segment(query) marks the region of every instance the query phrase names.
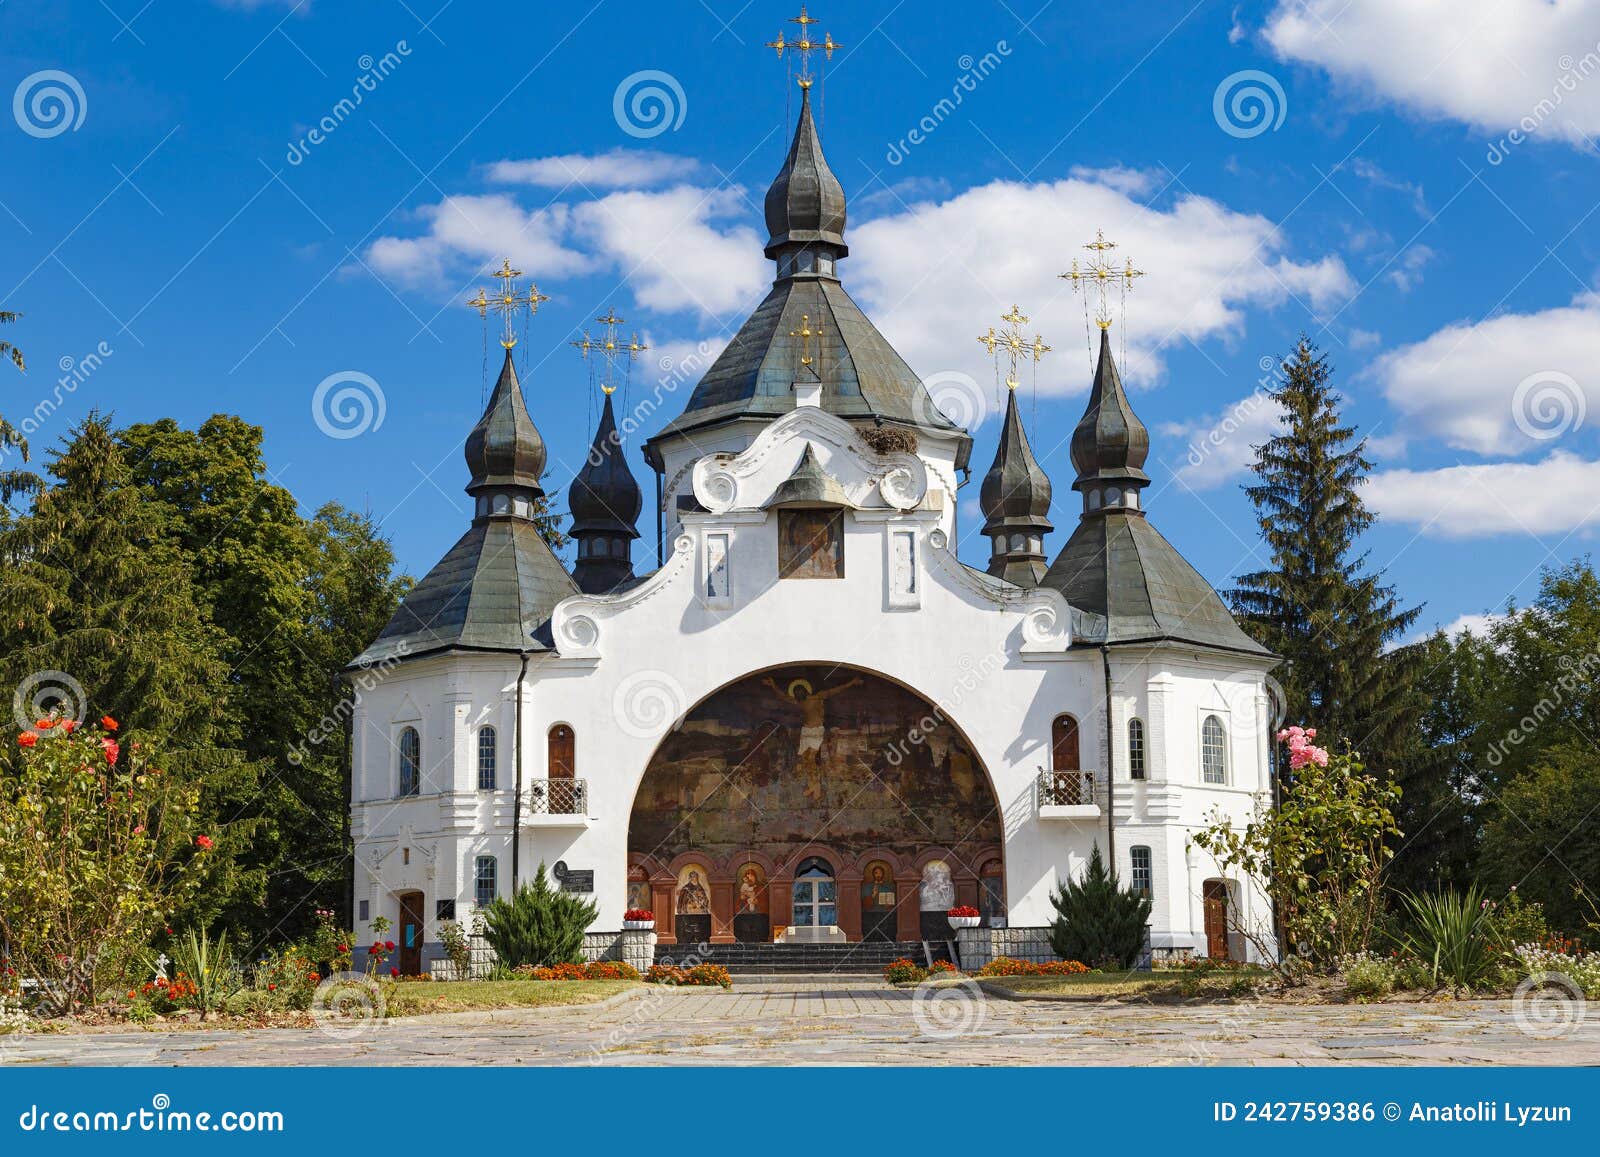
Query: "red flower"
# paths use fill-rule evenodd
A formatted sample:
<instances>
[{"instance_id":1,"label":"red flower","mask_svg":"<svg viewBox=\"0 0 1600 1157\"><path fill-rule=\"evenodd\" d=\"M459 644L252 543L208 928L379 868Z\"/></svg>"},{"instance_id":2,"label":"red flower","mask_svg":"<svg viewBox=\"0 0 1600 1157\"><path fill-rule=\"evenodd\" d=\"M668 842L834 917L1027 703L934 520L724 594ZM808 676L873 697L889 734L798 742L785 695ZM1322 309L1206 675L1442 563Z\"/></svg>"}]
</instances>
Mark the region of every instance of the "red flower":
<instances>
[{"instance_id":1,"label":"red flower","mask_svg":"<svg viewBox=\"0 0 1600 1157\"><path fill-rule=\"evenodd\" d=\"M44 718L36 721L35 727L39 730L48 730L52 728L56 725L56 720L49 718Z\"/></svg>"},{"instance_id":2,"label":"red flower","mask_svg":"<svg viewBox=\"0 0 1600 1157\"><path fill-rule=\"evenodd\" d=\"M75 720L66 720L61 723L64 733L69 734L76 729L78 725Z\"/></svg>"},{"instance_id":3,"label":"red flower","mask_svg":"<svg viewBox=\"0 0 1600 1157\"><path fill-rule=\"evenodd\" d=\"M269 991L276 991L276 983L269 983L268 988Z\"/></svg>"},{"instance_id":4,"label":"red flower","mask_svg":"<svg viewBox=\"0 0 1600 1157\"><path fill-rule=\"evenodd\" d=\"M21 747L33 747L37 742L37 735L32 732L24 732L19 735L17 743Z\"/></svg>"},{"instance_id":5,"label":"red flower","mask_svg":"<svg viewBox=\"0 0 1600 1157\"><path fill-rule=\"evenodd\" d=\"M196 838L196 845L203 850L208 851L214 847L214 842L209 836L201 835Z\"/></svg>"},{"instance_id":6,"label":"red flower","mask_svg":"<svg viewBox=\"0 0 1600 1157\"><path fill-rule=\"evenodd\" d=\"M390 967L390 976L396 978L400 975L397 967Z\"/></svg>"},{"instance_id":7,"label":"red flower","mask_svg":"<svg viewBox=\"0 0 1600 1157\"><path fill-rule=\"evenodd\" d=\"M349 951L349 947L345 943L338 946L337 951L341 953L345 953Z\"/></svg>"},{"instance_id":8,"label":"red flower","mask_svg":"<svg viewBox=\"0 0 1600 1157\"><path fill-rule=\"evenodd\" d=\"M109 738L102 738L101 742L108 765L115 765L120 752L120 747L115 741Z\"/></svg>"},{"instance_id":9,"label":"red flower","mask_svg":"<svg viewBox=\"0 0 1600 1157\"><path fill-rule=\"evenodd\" d=\"M392 951L395 947L394 941L385 941L383 946L385 950Z\"/></svg>"},{"instance_id":10,"label":"red flower","mask_svg":"<svg viewBox=\"0 0 1600 1157\"><path fill-rule=\"evenodd\" d=\"M108 730L113 731L117 730L119 725L113 717L107 715L102 718L101 723L102 727Z\"/></svg>"}]
</instances>

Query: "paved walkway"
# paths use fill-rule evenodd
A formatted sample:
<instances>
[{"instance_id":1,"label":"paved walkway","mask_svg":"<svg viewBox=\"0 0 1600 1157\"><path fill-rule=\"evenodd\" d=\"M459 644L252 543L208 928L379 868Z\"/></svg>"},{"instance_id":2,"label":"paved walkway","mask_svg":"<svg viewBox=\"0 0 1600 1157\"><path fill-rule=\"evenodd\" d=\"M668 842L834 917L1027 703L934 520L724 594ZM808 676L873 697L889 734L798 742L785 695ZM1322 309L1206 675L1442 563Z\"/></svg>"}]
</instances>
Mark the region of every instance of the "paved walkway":
<instances>
[{"instance_id":1,"label":"paved walkway","mask_svg":"<svg viewBox=\"0 0 1600 1157\"><path fill-rule=\"evenodd\" d=\"M736 982L733 992L656 989L608 1007L447 1015L339 1027L339 1036L320 1030L226 1030L0 1037L0 1063L124 1065L420 1065L905 1064L1060 1065L1227 1064L1288 1065L1351 1064L1600 1065L1600 1018L1569 1007L1575 1022L1557 1039L1540 1039L1521 1030L1511 1001L1375 1006L1225 1006L1165 1007L1007 1001L986 997L970 984L951 989L900 991L873 979L754 978Z\"/></svg>"}]
</instances>

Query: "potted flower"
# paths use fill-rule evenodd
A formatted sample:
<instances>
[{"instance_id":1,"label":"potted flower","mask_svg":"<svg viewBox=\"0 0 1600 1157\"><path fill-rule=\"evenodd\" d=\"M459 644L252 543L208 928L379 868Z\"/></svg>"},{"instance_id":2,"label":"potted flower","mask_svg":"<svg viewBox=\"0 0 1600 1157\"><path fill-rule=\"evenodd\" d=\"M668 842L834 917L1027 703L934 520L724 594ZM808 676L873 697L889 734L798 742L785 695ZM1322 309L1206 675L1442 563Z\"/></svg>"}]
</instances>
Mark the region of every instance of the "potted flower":
<instances>
[{"instance_id":1,"label":"potted flower","mask_svg":"<svg viewBox=\"0 0 1600 1157\"><path fill-rule=\"evenodd\" d=\"M948 909L947 916L950 924L954 929L975 928L979 925L981 917L977 908L965 904Z\"/></svg>"},{"instance_id":2,"label":"potted flower","mask_svg":"<svg viewBox=\"0 0 1600 1157\"><path fill-rule=\"evenodd\" d=\"M625 910L623 921L623 927L627 930L653 930L655 925L653 911L639 908Z\"/></svg>"}]
</instances>

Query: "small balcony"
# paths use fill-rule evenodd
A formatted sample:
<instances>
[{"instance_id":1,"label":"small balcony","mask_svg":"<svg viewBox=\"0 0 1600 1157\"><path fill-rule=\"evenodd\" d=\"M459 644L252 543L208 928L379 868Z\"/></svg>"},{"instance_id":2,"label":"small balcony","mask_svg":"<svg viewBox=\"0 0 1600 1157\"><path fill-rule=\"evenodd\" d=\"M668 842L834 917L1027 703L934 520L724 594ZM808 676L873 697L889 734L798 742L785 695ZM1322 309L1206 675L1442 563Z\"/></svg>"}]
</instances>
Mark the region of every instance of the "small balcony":
<instances>
[{"instance_id":1,"label":"small balcony","mask_svg":"<svg viewBox=\"0 0 1600 1157\"><path fill-rule=\"evenodd\" d=\"M1101 810L1098 801L1095 772L1086 770L1040 771L1037 785L1039 818L1046 820L1094 820L1100 818Z\"/></svg>"},{"instance_id":2,"label":"small balcony","mask_svg":"<svg viewBox=\"0 0 1600 1157\"><path fill-rule=\"evenodd\" d=\"M587 780L579 778L553 778L529 780L525 793L525 818L528 825L535 827L587 827L589 822L588 795Z\"/></svg>"}]
</instances>

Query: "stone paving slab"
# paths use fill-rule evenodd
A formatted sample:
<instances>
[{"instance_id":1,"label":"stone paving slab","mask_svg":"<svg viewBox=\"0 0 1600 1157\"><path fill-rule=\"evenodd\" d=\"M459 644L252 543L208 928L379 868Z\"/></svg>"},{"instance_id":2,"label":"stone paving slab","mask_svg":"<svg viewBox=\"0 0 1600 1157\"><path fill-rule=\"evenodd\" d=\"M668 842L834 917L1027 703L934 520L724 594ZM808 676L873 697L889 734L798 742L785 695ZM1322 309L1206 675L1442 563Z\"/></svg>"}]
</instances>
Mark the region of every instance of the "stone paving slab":
<instances>
[{"instance_id":1,"label":"stone paving slab","mask_svg":"<svg viewBox=\"0 0 1600 1157\"><path fill-rule=\"evenodd\" d=\"M873 978L824 979L754 978L737 982L733 992L649 988L634 998L607 1006L449 1014L376 1023L352 1035L335 1036L316 1029L157 1031L0 1037L0 1065L678 1065L682 1064L927 1065L1600 1065L1600 1018L1583 1018L1560 1039L1542 1040L1520 1031L1511 1001L1359 1006L1214 1005L1170 1006L1002 1001L988 998L972 985L916 990L895 989Z\"/></svg>"}]
</instances>

